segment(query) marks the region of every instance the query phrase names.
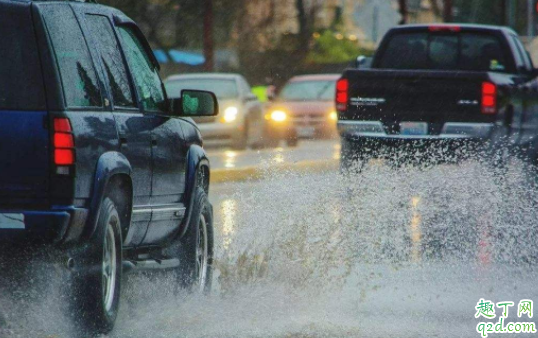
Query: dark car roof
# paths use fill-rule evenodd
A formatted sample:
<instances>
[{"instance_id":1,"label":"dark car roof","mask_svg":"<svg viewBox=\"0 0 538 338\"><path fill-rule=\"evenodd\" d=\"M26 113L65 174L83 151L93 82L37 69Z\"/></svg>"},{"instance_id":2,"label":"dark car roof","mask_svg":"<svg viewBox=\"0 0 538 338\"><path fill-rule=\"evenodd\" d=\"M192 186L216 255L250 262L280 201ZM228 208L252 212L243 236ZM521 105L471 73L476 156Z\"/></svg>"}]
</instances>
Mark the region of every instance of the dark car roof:
<instances>
[{"instance_id":1,"label":"dark car roof","mask_svg":"<svg viewBox=\"0 0 538 338\"><path fill-rule=\"evenodd\" d=\"M431 27L442 28L459 28L463 30L468 30L496 31L514 34L518 35L514 30L509 27L501 26L490 25L472 24L460 24L456 23L452 24L446 24L432 23L430 24L415 24L396 26L391 29L392 32L410 30L408 31L417 30L421 30L430 29Z\"/></svg>"}]
</instances>

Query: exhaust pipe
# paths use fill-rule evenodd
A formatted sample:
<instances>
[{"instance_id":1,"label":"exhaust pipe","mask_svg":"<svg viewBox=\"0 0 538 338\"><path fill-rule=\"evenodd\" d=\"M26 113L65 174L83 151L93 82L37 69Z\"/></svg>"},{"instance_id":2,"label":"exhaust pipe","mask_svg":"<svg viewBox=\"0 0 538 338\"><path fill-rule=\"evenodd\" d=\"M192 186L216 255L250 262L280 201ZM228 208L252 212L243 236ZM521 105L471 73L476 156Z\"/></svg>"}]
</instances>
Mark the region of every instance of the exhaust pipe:
<instances>
[{"instance_id":1,"label":"exhaust pipe","mask_svg":"<svg viewBox=\"0 0 538 338\"><path fill-rule=\"evenodd\" d=\"M66 262L66 268L71 271L74 270L75 266L75 260L73 258L69 257Z\"/></svg>"}]
</instances>

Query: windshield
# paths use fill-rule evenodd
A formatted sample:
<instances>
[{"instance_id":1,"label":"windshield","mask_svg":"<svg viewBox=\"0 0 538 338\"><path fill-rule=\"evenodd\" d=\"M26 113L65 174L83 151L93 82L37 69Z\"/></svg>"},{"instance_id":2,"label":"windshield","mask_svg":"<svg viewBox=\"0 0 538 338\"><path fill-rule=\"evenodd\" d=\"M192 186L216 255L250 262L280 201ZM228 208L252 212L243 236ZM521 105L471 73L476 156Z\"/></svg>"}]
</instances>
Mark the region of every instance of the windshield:
<instances>
[{"instance_id":1,"label":"windshield","mask_svg":"<svg viewBox=\"0 0 538 338\"><path fill-rule=\"evenodd\" d=\"M399 33L392 37L380 58L378 68L415 70L424 69L480 71L512 72L511 66L508 62L499 39L491 35L475 33L447 34L433 33Z\"/></svg>"},{"instance_id":2,"label":"windshield","mask_svg":"<svg viewBox=\"0 0 538 338\"><path fill-rule=\"evenodd\" d=\"M283 89L279 96L280 100L291 101L330 101L334 99L336 81L298 81L288 83Z\"/></svg>"},{"instance_id":3,"label":"windshield","mask_svg":"<svg viewBox=\"0 0 538 338\"><path fill-rule=\"evenodd\" d=\"M168 96L171 98L177 98L183 89L201 90L213 92L220 99L234 99L238 98L239 94L236 81L231 79L196 79L185 79L169 81L165 84Z\"/></svg>"}]
</instances>

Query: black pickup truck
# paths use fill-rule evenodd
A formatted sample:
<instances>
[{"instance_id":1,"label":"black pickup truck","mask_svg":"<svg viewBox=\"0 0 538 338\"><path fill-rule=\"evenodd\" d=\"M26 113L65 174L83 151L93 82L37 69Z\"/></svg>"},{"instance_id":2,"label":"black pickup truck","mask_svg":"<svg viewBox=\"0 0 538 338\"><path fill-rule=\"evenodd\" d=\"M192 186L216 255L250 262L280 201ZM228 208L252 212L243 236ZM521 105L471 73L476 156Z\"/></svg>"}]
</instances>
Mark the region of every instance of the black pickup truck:
<instances>
[{"instance_id":1,"label":"black pickup truck","mask_svg":"<svg viewBox=\"0 0 538 338\"><path fill-rule=\"evenodd\" d=\"M338 114L338 127L342 140L342 168L349 168L355 160L381 154L380 149L398 151L404 145L414 150L425 145L439 149L460 149L467 144L486 144L488 150L505 149L504 146L515 149L532 161L538 157L538 86L536 80L537 73L528 54L514 31L504 27L473 25L408 25L394 28L387 33L373 59L370 69L347 69L337 84L336 103Z\"/></svg>"}]
</instances>

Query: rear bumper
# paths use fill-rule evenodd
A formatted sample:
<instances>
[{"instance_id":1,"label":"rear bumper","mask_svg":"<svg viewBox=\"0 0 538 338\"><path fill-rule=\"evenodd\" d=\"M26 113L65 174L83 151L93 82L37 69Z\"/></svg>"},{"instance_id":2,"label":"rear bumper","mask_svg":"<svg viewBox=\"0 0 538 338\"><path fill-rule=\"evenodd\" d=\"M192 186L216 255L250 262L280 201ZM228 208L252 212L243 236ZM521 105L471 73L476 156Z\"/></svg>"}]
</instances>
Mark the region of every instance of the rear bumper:
<instances>
[{"instance_id":1,"label":"rear bumper","mask_svg":"<svg viewBox=\"0 0 538 338\"><path fill-rule=\"evenodd\" d=\"M466 139L487 140L492 134L494 127L494 123L475 123L449 122L445 123L439 135L399 135L387 134L384 129L383 124L379 121L338 121L338 131L342 137L351 138L384 139L391 140L422 140L426 141L431 140L462 140Z\"/></svg>"},{"instance_id":2,"label":"rear bumper","mask_svg":"<svg viewBox=\"0 0 538 338\"><path fill-rule=\"evenodd\" d=\"M75 241L79 239L83 231L88 213L87 209L71 207L63 207L57 209L42 211L12 210L0 210L0 243L4 244L67 244Z\"/></svg>"}]
</instances>

